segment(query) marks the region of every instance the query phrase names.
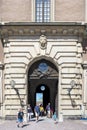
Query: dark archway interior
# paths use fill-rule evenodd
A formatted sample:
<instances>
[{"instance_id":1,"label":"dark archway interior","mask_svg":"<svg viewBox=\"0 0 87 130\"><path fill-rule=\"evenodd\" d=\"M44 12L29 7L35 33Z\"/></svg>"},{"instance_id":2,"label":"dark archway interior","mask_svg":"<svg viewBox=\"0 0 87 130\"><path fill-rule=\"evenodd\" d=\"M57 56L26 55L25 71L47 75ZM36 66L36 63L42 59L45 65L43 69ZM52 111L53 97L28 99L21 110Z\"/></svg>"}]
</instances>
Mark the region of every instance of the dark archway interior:
<instances>
[{"instance_id":1,"label":"dark archway interior","mask_svg":"<svg viewBox=\"0 0 87 130\"><path fill-rule=\"evenodd\" d=\"M58 109L58 108L55 108L56 105L58 107L57 103L58 104L58 102L56 100L57 95L58 91L58 71L55 65L51 62L44 59L40 60L31 65L31 66L28 73L28 90L27 95L28 93L27 98L28 96L27 102L29 105L30 103L33 109L36 104L36 94L38 93L42 93L43 97L43 103L44 109L49 102L50 102L51 106L54 111ZM41 86L45 86L45 90L43 91L41 90Z\"/></svg>"}]
</instances>

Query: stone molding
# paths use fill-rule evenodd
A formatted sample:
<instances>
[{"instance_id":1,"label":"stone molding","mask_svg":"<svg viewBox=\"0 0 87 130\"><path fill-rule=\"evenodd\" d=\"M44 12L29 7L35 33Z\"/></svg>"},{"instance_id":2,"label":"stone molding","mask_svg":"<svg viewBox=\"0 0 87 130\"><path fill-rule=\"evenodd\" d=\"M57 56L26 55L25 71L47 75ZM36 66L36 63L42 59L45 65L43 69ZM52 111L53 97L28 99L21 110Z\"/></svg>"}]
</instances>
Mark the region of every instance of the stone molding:
<instances>
[{"instance_id":1,"label":"stone molding","mask_svg":"<svg viewBox=\"0 0 87 130\"><path fill-rule=\"evenodd\" d=\"M1 71L4 67L4 66L1 62L0 64L0 69Z\"/></svg>"},{"instance_id":2,"label":"stone molding","mask_svg":"<svg viewBox=\"0 0 87 130\"><path fill-rule=\"evenodd\" d=\"M83 37L86 31L86 25L76 24L69 24L71 23L64 24L60 23L62 24L49 24L51 23L45 24L41 24L37 23L39 24L34 23L30 24L20 24L14 23L10 23L8 24L4 24L2 25L1 23L0 28L0 37L2 38L14 36L32 36L36 35L34 36L39 35L39 36L42 35L50 35L48 36L52 35L65 36L79 36Z\"/></svg>"},{"instance_id":3,"label":"stone molding","mask_svg":"<svg viewBox=\"0 0 87 130\"><path fill-rule=\"evenodd\" d=\"M83 64L83 69L87 69L87 62L86 60Z\"/></svg>"}]
</instances>

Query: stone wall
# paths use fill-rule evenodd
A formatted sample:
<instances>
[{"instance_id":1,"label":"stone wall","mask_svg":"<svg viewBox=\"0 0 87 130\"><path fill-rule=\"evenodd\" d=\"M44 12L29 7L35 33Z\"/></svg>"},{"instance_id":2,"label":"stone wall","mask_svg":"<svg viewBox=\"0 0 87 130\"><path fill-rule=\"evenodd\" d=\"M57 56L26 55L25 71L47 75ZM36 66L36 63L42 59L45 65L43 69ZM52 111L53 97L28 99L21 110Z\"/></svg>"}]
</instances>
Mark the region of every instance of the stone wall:
<instances>
[{"instance_id":1,"label":"stone wall","mask_svg":"<svg viewBox=\"0 0 87 130\"><path fill-rule=\"evenodd\" d=\"M0 3L0 22L35 22L35 0L14 0L16 1L8 0L1 0ZM85 21L85 0L74 0L76 1L68 0L53 0L53 1L51 5L51 22L56 21L56 22L65 21L74 21L78 22L79 21L83 21L81 22Z\"/></svg>"},{"instance_id":2,"label":"stone wall","mask_svg":"<svg viewBox=\"0 0 87 130\"><path fill-rule=\"evenodd\" d=\"M58 94L58 109L59 113L63 111L63 115L80 115L81 113L80 109L80 105L82 102L82 66L81 68L82 61L82 57L81 55L82 51L82 47L80 43L78 43L76 39L57 39L57 37L52 39L53 38L48 37L47 41L47 45L46 49L41 49L39 43L39 37L33 38L35 39L32 38L24 40L25 39L9 39L9 43L6 43L4 49L4 54L5 58L4 63L5 63L4 74L5 83L4 90L4 101L5 115L16 115L16 113L18 109L21 105L21 100L26 106L27 98L27 75L28 69L30 62L37 58L45 56L44 57L49 60L50 56L57 65L59 70L59 75ZM74 87L69 94L69 91L67 91L71 89L71 84L69 83L73 80L75 80L75 84L76 83ZM10 82L12 80L14 80L16 84L15 84L14 88L12 88Z\"/></svg>"},{"instance_id":3,"label":"stone wall","mask_svg":"<svg viewBox=\"0 0 87 130\"><path fill-rule=\"evenodd\" d=\"M74 0L76 1L70 0L55 0L55 21L85 21L85 0Z\"/></svg>"},{"instance_id":4,"label":"stone wall","mask_svg":"<svg viewBox=\"0 0 87 130\"><path fill-rule=\"evenodd\" d=\"M33 0L17 0L13 1L11 0L1 0L0 3L0 13L1 11L0 16L0 21L3 22L31 22L32 14L31 10L32 6L31 1Z\"/></svg>"}]
</instances>

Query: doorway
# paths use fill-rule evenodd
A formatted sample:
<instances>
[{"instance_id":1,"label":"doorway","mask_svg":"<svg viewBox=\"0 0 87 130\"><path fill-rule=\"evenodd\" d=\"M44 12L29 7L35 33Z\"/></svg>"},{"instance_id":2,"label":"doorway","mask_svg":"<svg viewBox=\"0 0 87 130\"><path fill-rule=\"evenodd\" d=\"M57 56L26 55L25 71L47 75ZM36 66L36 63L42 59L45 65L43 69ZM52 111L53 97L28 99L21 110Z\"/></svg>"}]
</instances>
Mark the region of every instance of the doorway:
<instances>
[{"instance_id":1,"label":"doorway","mask_svg":"<svg viewBox=\"0 0 87 130\"><path fill-rule=\"evenodd\" d=\"M39 104L43 104L43 107L46 108L46 106L50 101L50 89L45 85L42 84L40 85L36 88L35 98L35 102Z\"/></svg>"},{"instance_id":2,"label":"doorway","mask_svg":"<svg viewBox=\"0 0 87 130\"><path fill-rule=\"evenodd\" d=\"M33 110L37 102L40 104L41 102L43 105L45 109L46 107L46 106L50 101L51 107L52 109L57 112L58 110L58 98L57 100L58 94L58 70L56 66L51 62L45 59L40 59L42 60L39 60L32 64L29 69L28 74L28 81L27 102L29 104L31 104Z\"/></svg>"}]
</instances>

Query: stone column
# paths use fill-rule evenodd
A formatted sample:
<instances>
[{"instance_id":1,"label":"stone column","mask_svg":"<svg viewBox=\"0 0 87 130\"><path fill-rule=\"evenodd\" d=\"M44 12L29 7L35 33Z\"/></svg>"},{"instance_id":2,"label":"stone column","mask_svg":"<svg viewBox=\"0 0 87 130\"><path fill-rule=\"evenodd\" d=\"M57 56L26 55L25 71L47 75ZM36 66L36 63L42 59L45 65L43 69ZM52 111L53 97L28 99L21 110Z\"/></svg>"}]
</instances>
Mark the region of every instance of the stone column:
<instances>
[{"instance_id":1,"label":"stone column","mask_svg":"<svg viewBox=\"0 0 87 130\"><path fill-rule=\"evenodd\" d=\"M59 67L59 77L58 81L59 79L58 90L58 118L59 122L63 122L63 115L61 106L60 102L61 104L61 88L62 90L61 81L62 78L61 73L61 69L63 68Z\"/></svg>"},{"instance_id":2,"label":"stone column","mask_svg":"<svg viewBox=\"0 0 87 130\"><path fill-rule=\"evenodd\" d=\"M83 97L82 110L82 115L84 118L87 117L87 109L86 111L87 107L86 109L87 105L87 62L86 60L83 64Z\"/></svg>"},{"instance_id":3,"label":"stone column","mask_svg":"<svg viewBox=\"0 0 87 130\"><path fill-rule=\"evenodd\" d=\"M5 92L6 89L8 85L7 81L8 82L10 83L11 79L10 71L9 71L11 67L10 60L10 52L9 54L10 48L10 43L8 39L8 37L7 37L3 39L4 49L4 62L5 66L4 71L4 85L3 83L4 87L3 91ZM3 93L4 97L3 95L4 104L3 102L3 118L7 117L6 116L7 111L6 106L8 100L9 100L9 108L11 113L11 107L10 100L8 99L5 99L5 96L7 96L8 93ZM8 88L11 94L11 87L9 84L10 87ZM6 95L4 95L4 94L5 94Z\"/></svg>"},{"instance_id":4,"label":"stone column","mask_svg":"<svg viewBox=\"0 0 87 130\"><path fill-rule=\"evenodd\" d=\"M32 0L32 15L33 13L32 18L33 23L35 20L35 0Z\"/></svg>"},{"instance_id":5,"label":"stone column","mask_svg":"<svg viewBox=\"0 0 87 130\"><path fill-rule=\"evenodd\" d=\"M55 0L52 0L51 3L51 21L54 22L55 20L54 13L55 15L55 2L56 4Z\"/></svg>"},{"instance_id":6,"label":"stone column","mask_svg":"<svg viewBox=\"0 0 87 130\"><path fill-rule=\"evenodd\" d=\"M3 113L2 115L3 112L2 111L3 99L3 88L2 90L3 86L2 88L3 84L3 81L2 83L3 79L2 73L3 69L3 65L0 61L0 102L1 112L0 116L2 117Z\"/></svg>"},{"instance_id":7,"label":"stone column","mask_svg":"<svg viewBox=\"0 0 87 130\"><path fill-rule=\"evenodd\" d=\"M84 97L83 95L83 102L86 103L87 103L87 60L85 63L84 61L83 68L83 72L84 70L83 75L83 84L84 82L83 89L84 87L83 93Z\"/></svg>"}]
</instances>

